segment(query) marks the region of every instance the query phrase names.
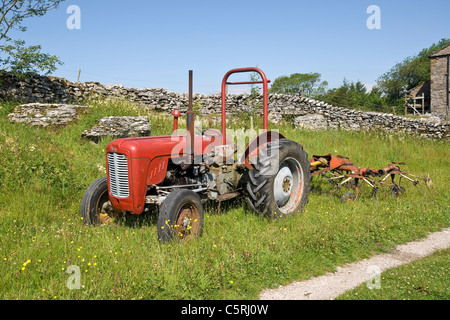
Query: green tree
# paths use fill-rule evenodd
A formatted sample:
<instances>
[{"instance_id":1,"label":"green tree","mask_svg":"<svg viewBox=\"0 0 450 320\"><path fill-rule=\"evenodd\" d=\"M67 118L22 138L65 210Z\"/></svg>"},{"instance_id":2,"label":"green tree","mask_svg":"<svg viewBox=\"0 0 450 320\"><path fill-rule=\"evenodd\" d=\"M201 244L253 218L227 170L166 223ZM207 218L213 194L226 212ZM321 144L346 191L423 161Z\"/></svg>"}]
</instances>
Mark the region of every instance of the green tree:
<instances>
[{"instance_id":1,"label":"green tree","mask_svg":"<svg viewBox=\"0 0 450 320\"><path fill-rule=\"evenodd\" d=\"M41 52L41 45L26 46L24 40L12 39L9 35L11 30L16 30L24 32L28 29L23 24L23 20L28 18L42 16L46 14L48 10L57 8L63 0L0 0L0 68L11 72L17 75L23 75L29 73L41 73L49 74L57 69L57 65L63 64L56 56Z\"/></svg>"},{"instance_id":2,"label":"green tree","mask_svg":"<svg viewBox=\"0 0 450 320\"><path fill-rule=\"evenodd\" d=\"M315 97L325 93L329 82L321 81L321 75L318 73L308 73L304 74L300 73L295 73L288 76L282 76L275 79L269 90L269 93L274 93L292 95L299 96L303 95L311 97Z\"/></svg>"},{"instance_id":3,"label":"green tree","mask_svg":"<svg viewBox=\"0 0 450 320\"><path fill-rule=\"evenodd\" d=\"M369 93L366 87L361 81L352 82L345 79L340 87L328 90L326 94L317 97L318 99L331 104L335 106L367 111L387 111L387 107L384 108L385 102L382 96L382 93L379 88L375 86Z\"/></svg>"},{"instance_id":4,"label":"green tree","mask_svg":"<svg viewBox=\"0 0 450 320\"><path fill-rule=\"evenodd\" d=\"M386 97L388 103L393 106L396 105L403 105L404 101L404 96L409 90L430 79L431 70L430 69L430 61L429 56L447 46L450 45L450 39L443 39L427 48L423 49L420 53L414 56L408 57L401 62L397 64L379 78L377 81L379 88Z\"/></svg>"}]
</instances>

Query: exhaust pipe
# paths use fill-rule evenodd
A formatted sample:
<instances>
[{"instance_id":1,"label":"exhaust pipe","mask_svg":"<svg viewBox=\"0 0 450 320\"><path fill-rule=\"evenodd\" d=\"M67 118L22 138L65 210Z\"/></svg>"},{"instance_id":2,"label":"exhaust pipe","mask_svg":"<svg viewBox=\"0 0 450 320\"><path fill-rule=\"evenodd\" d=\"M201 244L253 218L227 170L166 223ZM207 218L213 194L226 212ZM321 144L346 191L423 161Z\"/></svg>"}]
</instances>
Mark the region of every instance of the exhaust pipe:
<instances>
[{"instance_id":1,"label":"exhaust pipe","mask_svg":"<svg viewBox=\"0 0 450 320\"><path fill-rule=\"evenodd\" d=\"M194 116L195 116L193 109L193 71L189 69L189 101L188 110L186 115L187 119L187 142L188 164L194 164L195 136Z\"/></svg>"}]
</instances>

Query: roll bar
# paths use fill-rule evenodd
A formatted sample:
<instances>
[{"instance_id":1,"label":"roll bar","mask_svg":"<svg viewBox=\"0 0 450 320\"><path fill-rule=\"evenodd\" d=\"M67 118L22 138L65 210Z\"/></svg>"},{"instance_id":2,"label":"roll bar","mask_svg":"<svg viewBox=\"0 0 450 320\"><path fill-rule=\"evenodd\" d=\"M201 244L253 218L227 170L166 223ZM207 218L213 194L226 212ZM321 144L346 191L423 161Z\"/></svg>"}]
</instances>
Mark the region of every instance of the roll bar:
<instances>
[{"instance_id":1,"label":"roll bar","mask_svg":"<svg viewBox=\"0 0 450 320\"><path fill-rule=\"evenodd\" d=\"M233 69L227 72L223 79L222 84L222 140L223 145L227 144L226 143L226 86L229 85L254 84L263 84L263 126L265 131L269 130L268 129L268 83L270 83L263 71L258 68L254 67L250 67L248 68L241 68ZM261 77L262 81L255 81L233 82L227 82L231 74L238 73L244 73L247 72L254 72L258 73Z\"/></svg>"}]
</instances>

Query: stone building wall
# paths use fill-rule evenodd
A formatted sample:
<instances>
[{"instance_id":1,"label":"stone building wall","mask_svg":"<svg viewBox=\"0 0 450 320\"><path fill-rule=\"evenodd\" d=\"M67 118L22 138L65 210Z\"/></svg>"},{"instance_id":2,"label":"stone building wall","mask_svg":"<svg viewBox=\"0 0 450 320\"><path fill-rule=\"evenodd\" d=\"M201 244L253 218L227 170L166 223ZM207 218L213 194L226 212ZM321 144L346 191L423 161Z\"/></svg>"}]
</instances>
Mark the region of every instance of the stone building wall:
<instances>
[{"instance_id":1,"label":"stone building wall","mask_svg":"<svg viewBox=\"0 0 450 320\"><path fill-rule=\"evenodd\" d=\"M276 123L284 118L292 120L294 125L308 129L319 130L329 129L352 130L381 130L389 132L400 132L432 139L450 140L450 124L436 118L411 119L384 113L365 112L336 107L325 103L304 97L296 97L287 95L271 94L269 98L269 120ZM139 106L168 113L176 109L185 112L188 106L188 95L171 92L164 89L128 88L121 85L102 85L96 82L72 82L61 78L37 76L24 81L20 81L8 74L0 74L0 99L18 101L24 103L40 102L53 103L81 103L86 97L100 97L125 99L135 103ZM200 115L215 114L221 114L221 94L209 95L196 94L194 98L195 109ZM227 112L231 113L251 110L249 96L244 94L227 96ZM261 97L252 103L262 103Z\"/></svg>"},{"instance_id":2,"label":"stone building wall","mask_svg":"<svg viewBox=\"0 0 450 320\"><path fill-rule=\"evenodd\" d=\"M450 56L450 45L436 53L430 57L431 61L431 108L432 112L443 117L449 116L447 114L447 109L448 83L449 79L448 70L448 60Z\"/></svg>"}]
</instances>

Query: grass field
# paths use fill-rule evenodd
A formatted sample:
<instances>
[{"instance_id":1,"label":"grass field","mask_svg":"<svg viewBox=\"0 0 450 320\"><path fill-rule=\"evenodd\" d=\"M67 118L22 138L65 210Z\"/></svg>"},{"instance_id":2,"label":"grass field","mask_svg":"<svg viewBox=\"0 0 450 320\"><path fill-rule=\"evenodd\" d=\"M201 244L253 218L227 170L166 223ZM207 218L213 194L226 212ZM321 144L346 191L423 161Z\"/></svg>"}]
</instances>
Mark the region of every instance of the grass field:
<instances>
[{"instance_id":1,"label":"grass field","mask_svg":"<svg viewBox=\"0 0 450 320\"><path fill-rule=\"evenodd\" d=\"M6 117L14 108L15 103L0 103L0 273L0 299L256 299L261 290L316 276L334 270L336 266L388 251L398 244L424 237L427 233L450 226L448 181L449 177L450 155L448 142L432 141L388 134L332 131L322 132L298 131L288 124L272 125L287 137L302 144L309 155L334 153L347 156L361 167L381 168L394 161L408 161L407 170L419 176L430 176L433 181L433 189L417 188L405 183L406 194L397 199L384 192L374 201L369 189L361 190L361 198L355 203L341 204L338 193L326 182L313 180L309 203L302 215L280 221L272 221L254 214L244 200L222 203L220 211L214 203L207 204L203 237L184 244L160 245L156 239L156 213L139 216L126 216L107 226L86 227L80 217L79 208L84 190L96 179L106 175L104 150L109 140L94 144L82 139L80 134L105 116L124 115L150 115L153 136L171 134L172 117L142 110L129 103L95 100L86 102L92 106L91 111L66 128L37 128L9 123ZM81 273L81 288L69 290L67 269L78 266ZM230 117L229 127L249 126L248 116ZM448 289L438 299L450 299ZM449 287L448 276L440 285Z\"/></svg>"}]
</instances>

